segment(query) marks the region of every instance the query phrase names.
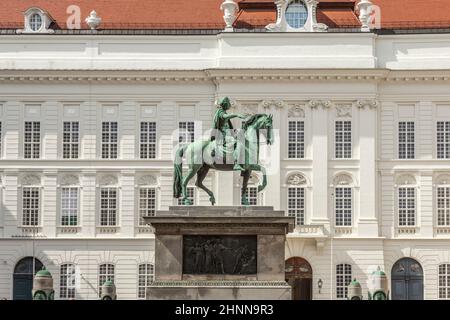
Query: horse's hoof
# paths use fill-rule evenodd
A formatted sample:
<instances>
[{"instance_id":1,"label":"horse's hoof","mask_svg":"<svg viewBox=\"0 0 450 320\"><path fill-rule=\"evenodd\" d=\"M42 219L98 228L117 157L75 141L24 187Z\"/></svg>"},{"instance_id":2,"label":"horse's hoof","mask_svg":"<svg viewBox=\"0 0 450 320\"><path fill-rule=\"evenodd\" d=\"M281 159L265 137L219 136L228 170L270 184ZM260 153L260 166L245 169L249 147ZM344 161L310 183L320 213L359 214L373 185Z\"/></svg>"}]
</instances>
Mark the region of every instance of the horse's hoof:
<instances>
[{"instance_id":1,"label":"horse's hoof","mask_svg":"<svg viewBox=\"0 0 450 320\"><path fill-rule=\"evenodd\" d=\"M258 186L257 191L260 192L263 190L264 190L265 187L263 186Z\"/></svg>"},{"instance_id":2,"label":"horse's hoof","mask_svg":"<svg viewBox=\"0 0 450 320\"><path fill-rule=\"evenodd\" d=\"M183 201L184 205L192 205L192 201L190 199L186 199Z\"/></svg>"}]
</instances>

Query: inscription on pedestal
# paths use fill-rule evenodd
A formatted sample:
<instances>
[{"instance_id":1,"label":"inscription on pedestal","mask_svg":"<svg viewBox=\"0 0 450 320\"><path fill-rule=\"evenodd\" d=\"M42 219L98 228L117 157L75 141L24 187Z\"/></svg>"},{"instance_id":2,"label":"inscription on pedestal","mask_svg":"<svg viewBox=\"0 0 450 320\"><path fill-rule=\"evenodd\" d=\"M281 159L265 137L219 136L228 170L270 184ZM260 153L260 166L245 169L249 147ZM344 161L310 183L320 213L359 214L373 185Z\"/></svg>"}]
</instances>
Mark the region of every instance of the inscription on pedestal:
<instances>
[{"instance_id":1,"label":"inscription on pedestal","mask_svg":"<svg viewBox=\"0 0 450 320\"><path fill-rule=\"evenodd\" d=\"M223 235L211 236L184 235L183 238L183 274L204 275L208 274L213 275L223 274L232 275L251 275L257 273L257 237L253 235L237 236L239 235L227 236Z\"/></svg>"}]
</instances>

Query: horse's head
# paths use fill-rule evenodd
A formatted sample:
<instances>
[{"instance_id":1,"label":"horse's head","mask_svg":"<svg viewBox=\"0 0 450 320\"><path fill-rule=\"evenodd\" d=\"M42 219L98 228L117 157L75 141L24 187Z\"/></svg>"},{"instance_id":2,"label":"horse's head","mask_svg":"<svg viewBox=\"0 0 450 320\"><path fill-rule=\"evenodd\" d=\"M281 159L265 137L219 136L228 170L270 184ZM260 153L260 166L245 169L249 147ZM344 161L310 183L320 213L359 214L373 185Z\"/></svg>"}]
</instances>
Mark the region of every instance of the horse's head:
<instances>
[{"instance_id":1,"label":"horse's head","mask_svg":"<svg viewBox=\"0 0 450 320\"><path fill-rule=\"evenodd\" d=\"M272 115L262 114L256 114L252 116L243 124L243 129L247 131L247 128L251 127L256 130L265 129L267 130L267 140L268 144L272 144L273 142L273 117Z\"/></svg>"}]
</instances>

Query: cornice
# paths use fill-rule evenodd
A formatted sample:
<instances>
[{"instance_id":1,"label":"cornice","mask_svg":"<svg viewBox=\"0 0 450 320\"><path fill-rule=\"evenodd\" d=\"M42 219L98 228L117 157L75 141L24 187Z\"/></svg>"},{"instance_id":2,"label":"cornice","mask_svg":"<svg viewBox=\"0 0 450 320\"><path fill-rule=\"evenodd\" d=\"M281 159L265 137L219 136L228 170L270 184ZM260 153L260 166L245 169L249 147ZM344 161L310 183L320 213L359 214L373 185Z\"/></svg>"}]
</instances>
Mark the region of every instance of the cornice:
<instances>
[{"instance_id":1,"label":"cornice","mask_svg":"<svg viewBox=\"0 0 450 320\"><path fill-rule=\"evenodd\" d=\"M303 81L308 82L312 81L325 82L368 82L409 83L432 82L450 82L450 70L408 70L364 69L340 70L314 69L272 69L268 70L256 69L207 69L205 70L124 70L5 70L0 70L0 83L84 83L160 83L202 83L207 82L217 84L224 82L282 82Z\"/></svg>"}]
</instances>

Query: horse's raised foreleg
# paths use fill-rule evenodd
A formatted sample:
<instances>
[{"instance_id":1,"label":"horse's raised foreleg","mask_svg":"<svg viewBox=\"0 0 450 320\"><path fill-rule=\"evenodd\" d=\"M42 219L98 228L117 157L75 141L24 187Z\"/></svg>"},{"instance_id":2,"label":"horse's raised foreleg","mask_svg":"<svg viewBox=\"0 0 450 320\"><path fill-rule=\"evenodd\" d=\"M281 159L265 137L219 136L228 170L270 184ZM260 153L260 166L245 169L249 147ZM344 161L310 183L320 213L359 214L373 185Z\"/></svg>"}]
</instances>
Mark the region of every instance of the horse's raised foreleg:
<instances>
[{"instance_id":1,"label":"horse's raised foreleg","mask_svg":"<svg viewBox=\"0 0 450 320\"><path fill-rule=\"evenodd\" d=\"M216 204L215 203L215 198L213 192L206 187L203 183L203 181L207 175L210 168L204 164L197 173L197 177L196 186L202 189L203 190L208 194L210 198L209 199L212 205Z\"/></svg>"},{"instance_id":2,"label":"horse's raised foreleg","mask_svg":"<svg viewBox=\"0 0 450 320\"><path fill-rule=\"evenodd\" d=\"M189 170L187 174L183 179L182 186L182 194L183 196L182 201L184 205L191 205L193 204L191 200L188 198L187 187L188 183L195 175L199 170L201 167L202 166L194 165L189 167Z\"/></svg>"},{"instance_id":3,"label":"horse's raised foreleg","mask_svg":"<svg viewBox=\"0 0 450 320\"><path fill-rule=\"evenodd\" d=\"M259 171L261 172L263 177L262 176L262 181L261 185L258 186L258 192L260 192L264 190L267 185L267 180L266 171L265 167L264 167L260 165L256 165L253 169L255 171Z\"/></svg>"},{"instance_id":4,"label":"horse's raised foreleg","mask_svg":"<svg viewBox=\"0 0 450 320\"><path fill-rule=\"evenodd\" d=\"M249 203L247 196L247 192L248 192L247 188L248 182L250 178L251 174L251 170L247 170L243 172L243 182L241 192L241 204L248 207Z\"/></svg>"}]
</instances>

